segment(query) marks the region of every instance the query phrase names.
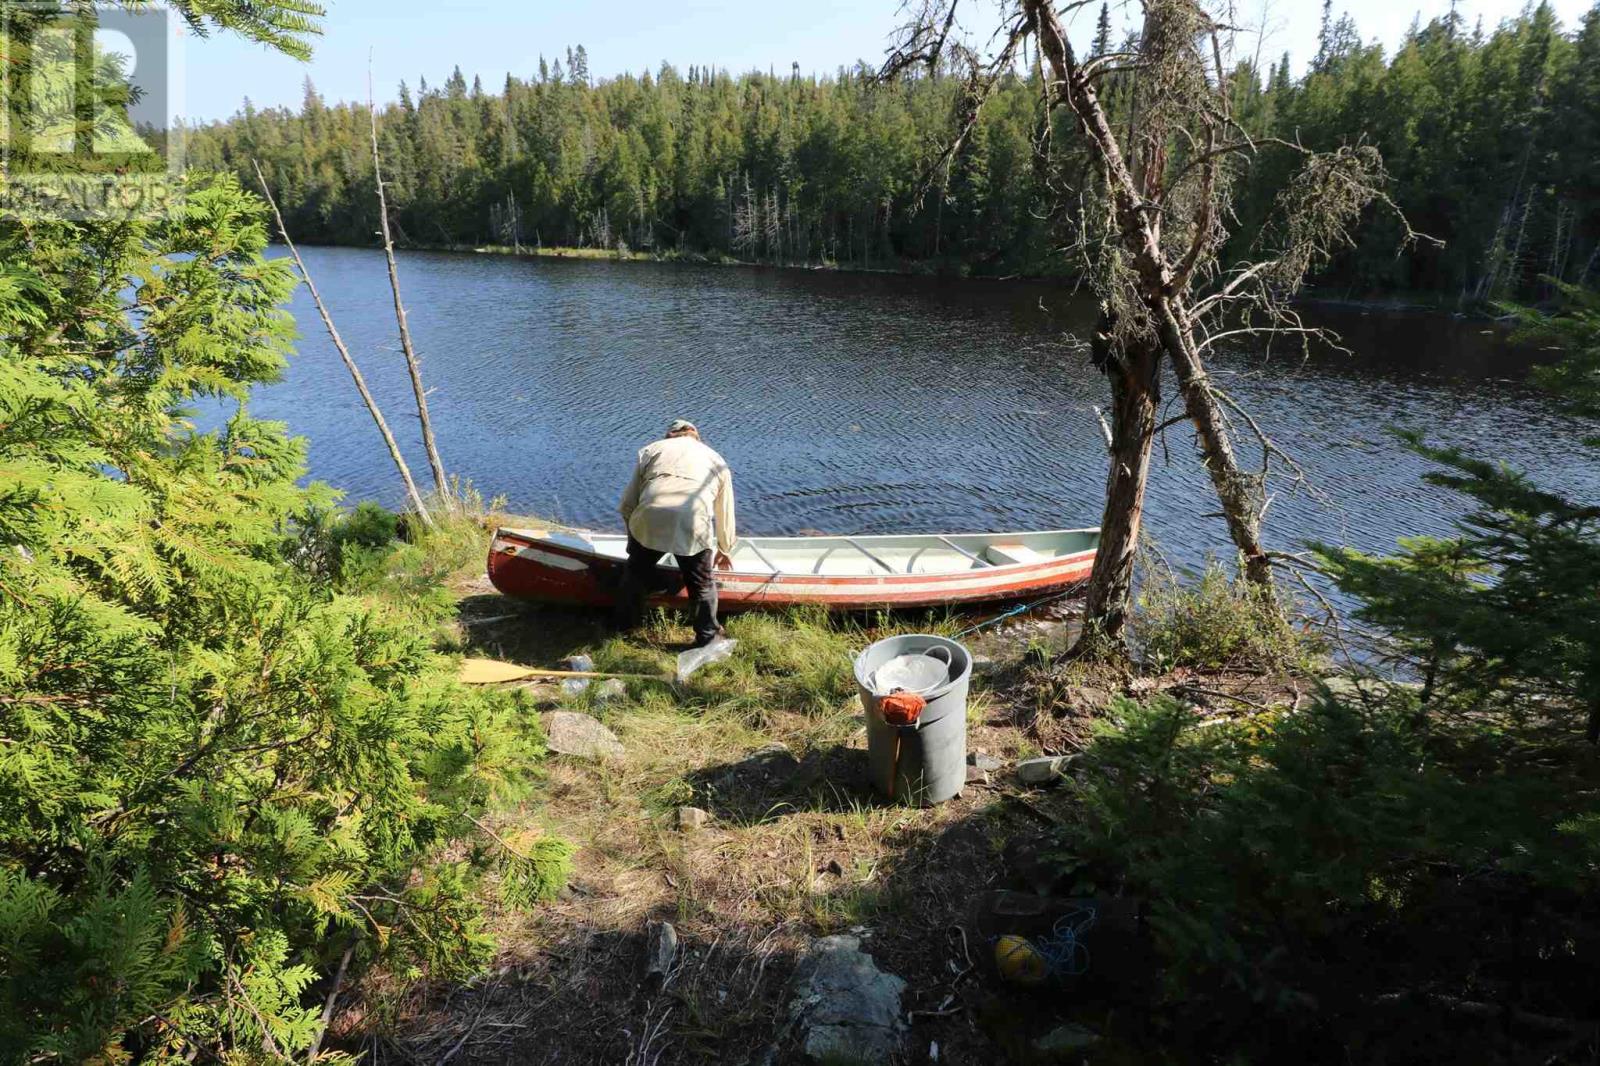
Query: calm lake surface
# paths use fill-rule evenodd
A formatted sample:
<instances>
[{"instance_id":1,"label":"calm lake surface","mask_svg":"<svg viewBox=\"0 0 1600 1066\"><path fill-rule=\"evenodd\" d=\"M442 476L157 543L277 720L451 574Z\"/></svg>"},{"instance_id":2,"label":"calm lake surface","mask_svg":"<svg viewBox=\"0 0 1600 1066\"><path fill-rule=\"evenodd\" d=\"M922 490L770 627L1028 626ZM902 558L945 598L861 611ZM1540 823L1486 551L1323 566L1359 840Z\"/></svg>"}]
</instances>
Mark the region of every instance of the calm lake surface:
<instances>
[{"instance_id":1,"label":"calm lake surface","mask_svg":"<svg viewBox=\"0 0 1600 1066\"><path fill-rule=\"evenodd\" d=\"M1099 523L1106 460L1093 406L1106 404L1107 388L1081 348L1092 306L1051 284L406 252L400 259L402 285L445 464L489 495L505 495L509 508L594 528L621 529L614 507L638 449L678 416L693 419L734 469L741 530L746 533L969 531L1087 526ZM1306 469L1318 498L1282 484L1268 515L1268 542L1284 549L1317 539L1388 550L1399 535L1447 532L1463 501L1420 480L1428 465L1395 445L1389 426L1424 427L1432 440L1501 458L1586 499L1600 498L1600 468L1578 443L1584 429L1522 381L1528 359L1485 334L1486 323L1433 316L1319 308L1312 317L1340 331L1355 355L1325 353L1306 362L1289 343L1272 352L1239 348L1213 356L1213 372ZM358 498L399 505L402 494L388 456L302 287L292 304L303 338L284 381L258 392L252 409L310 438L311 473ZM427 478L380 251L310 248L306 262L424 485ZM1180 424L1157 449L1147 528L1174 562L1190 564L1232 552L1188 433Z\"/></svg>"}]
</instances>

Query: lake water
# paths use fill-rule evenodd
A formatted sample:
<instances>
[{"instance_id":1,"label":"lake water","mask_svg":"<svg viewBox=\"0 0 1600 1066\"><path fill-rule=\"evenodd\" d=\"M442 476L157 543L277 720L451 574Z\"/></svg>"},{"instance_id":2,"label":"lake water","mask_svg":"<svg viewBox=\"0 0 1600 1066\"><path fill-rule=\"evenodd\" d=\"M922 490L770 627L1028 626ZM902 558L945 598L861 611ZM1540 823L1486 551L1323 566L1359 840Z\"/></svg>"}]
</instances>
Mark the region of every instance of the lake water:
<instances>
[{"instance_id":1,"label":"lake water","mask_svg":"<svg viewBox=\"0 0 1600 1066\"><path fill-rule=\"evenodd\" d=\"M975 531L1096 525L1100 520L1106 459L1093 405L1106 405L1107 387L1081 348L1092 305L1052 284L405 252L399 259L402 283L444 462L488 495L505 495L509 509L596 528L620 529L615 506L637 450L676 417L693 419L733 469L743 533ZM1212 357L1215 374L1307 471L1316 496L1281 486L1266 522L1269 544L1286 549L1314 538L1388 550L1399 535L1447 532L1463 501L1420 480L1428 464L1400 448L1386 432L1392 425L1425 428L1433 440L1506 460L1573 494L1600 499L1600 465L1578 443L1585 429L1521 381L1528 359L1485 333L1485 324L1444 317L1319 308L1313 317L1341 331L1355 355L1321 354L1308 361L1286 343L1273 354L1239 348ZM259 391L252 408L311 438L311 473L358 498L399 505L402 494L389 459L303 288L292 304L303 338L284 382ZM380 251L311 248L305 260L424 486L427 478ZM1184 425L1157 447L1146 527L1174 562L1192 563L1232 551Z\"/></svg>"}]
</instances>

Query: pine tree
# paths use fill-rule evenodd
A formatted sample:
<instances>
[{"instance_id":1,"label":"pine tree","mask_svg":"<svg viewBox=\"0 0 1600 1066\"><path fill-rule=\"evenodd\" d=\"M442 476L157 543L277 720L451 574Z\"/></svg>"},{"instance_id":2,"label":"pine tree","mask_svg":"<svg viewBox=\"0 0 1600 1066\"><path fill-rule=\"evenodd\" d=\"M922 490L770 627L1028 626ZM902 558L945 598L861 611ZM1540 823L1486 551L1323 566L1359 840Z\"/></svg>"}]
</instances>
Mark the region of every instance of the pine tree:
<instances>
[{"instance_id":1,"label":"pine tree","mask_svg":"<svg viewBox=\"0 0 1600 1066\"><path fill-rule=\"evenodd\" d=\"M1103 2L1098 16L1096 32L1091 46L1090 55L1094 57L1103 56L1109 52L1111 39L1111 21L1109 9L1109 2Z\"/></svg>"}]
</instances>

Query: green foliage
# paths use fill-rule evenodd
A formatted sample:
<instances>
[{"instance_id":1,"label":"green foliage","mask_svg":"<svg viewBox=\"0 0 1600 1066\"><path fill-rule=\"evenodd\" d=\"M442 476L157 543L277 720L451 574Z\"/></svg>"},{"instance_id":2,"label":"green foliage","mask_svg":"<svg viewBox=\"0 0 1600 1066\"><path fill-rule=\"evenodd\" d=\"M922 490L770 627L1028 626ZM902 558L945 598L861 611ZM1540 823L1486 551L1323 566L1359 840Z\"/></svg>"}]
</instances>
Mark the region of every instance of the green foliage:
<instances>
[{"instance_id":1,"label":"green foliage","mask_svg":"<svg viewBox=\"0 0 1600 1066\"><path fill-rule=\"evenodd\" d=\"M323 5L303 0L172 0L170 5L181 15L196 34L205 37L213 27L227 30L301 60L310 59L312 52L312 39L321 33L320 20L326 13Z\"/></svg>"},{"instance_id":2,"label":"green foliage","mask_svg":"<svg viewBox=\"0 0 1600 1066\"><path fill-rule=\"evenodd\" d=\"M1501 309L1517 316L1519 323L1514 339L1559 350L1560 358L1552 364L1535 368L1534 379L1562 398L1570 410L1581 416L1600 419L1600 290L1590 290L1549 278L1561 297L1562 306L1555 314L1513 305L1502 305ZM1589 440L1590 445L1600 447L1600 436Z\"/></svg>"},{"instance_id":3,"label":"green foliage","mask_svg":"<svg viewBox=\"0 0 1600 1066\"><path fill-rule=\"evenodd\" d=\"M1508 767L1504 748L1485 749L1475 737L1425 744L1404 708L1357 709L1330 702L1237 724L1200 724L1191 710L1162 699L1143 706L1119 699L1074 768L1076 811L1062 840L1080 879L1147 899L1164 981L1163 1002L1181 1026L1194 1022L1197 1058L1208 1048L1247 1060L1270 1061L1282 1042L1333 1028L1342 1035L1329 1049L1337 1056L1390 1039L1389 1020L1372 1009L1381 996L1397 988L1428 987L1498 1003L1504 990L1542 997L1527 1008L1582 1017L1594 1009L1592 985L1571 982L1600 933L1592 917L1581 919L1581 900L1600 886L1600 853L1594 846L1596 768L1588 758L1566 759L1547 750Z\"/></svg>"},{"instance_id":4,"label":"green foliage","mask_svg":"<svg viewBox=\"0 0 1600 1066\"><path fill-rule=\"evenodd\" d=\"M369 507L334 518L326 487L300 488L305 446L248 412L250 388L277 376L290 350L292 324L281 307L294 283L281 261L267 260L263 208L229 176L191 186L183 212L172 220L99 225L5 219L0 232L0 1061L158 1061L304 1051L317 1029L322 991L313 987L351 944L359 961L444 977L469 973L489 952L475 893L483 868L498 864L515 900L543 899L562 870L562 844L513 852L479 826L491 806L525 793L543 747L528 706L515 694L463 690L428 638L446 618L441 596L423 594L438 569L415 568L413 585L378 584L408 551L431 559L429 545L394 544L395 517ZM200 401L226 409L219 429L200 429L188 410Z\"/></svg>"},{"instance_id":5,"label":"green foliage","mask_svg":"<svg viewBox=\"0 0 1600 1066\"><path fill-rule=\"evenodd\" d=\"M1588 710L1591 740L1600 729L1600 598L1600 507L1580 504L1535 486L1520 473L1446 449L1429 448L1411 434L1407 446L1447 468L1426 479L1470 496L1476 502L1454 539L1416 538L1403 541L1397 557L1374 557L1345 548L1316 547L1339 588L1363 601L1357 615L1397 634L1423 656L1430 680L1479 702L1492 693L1555 695L1555 709L1575 706Z\"/></svg>"},{"instance_id":6,"label":"green foliage","mask_svg":"<svg viewBox=\"0 0 1600 1066\"><path fill-rule=\"evenodd\" d=\"M1176 667L1196 667L1206 669L1240 668L1261 670L1284 669L1302 664L1312 653L1304 637L1296 633L1271 594L1246 581L1230 577L1221 566L1212 561L1196 582L1184 584L1172 577L1153 573L1147 576L1140 591L1135 629L1142 652L1151 669L1160 672Z\"/></svg>"},{"instance_id":7,"label":"green foliage","mask_svg":"<svg viewBox=\"0 0 1600 1066\"><path fill-rule=\"evenodd\" d=\"M891 85L879 84L866 63L825 78L738 75L691 65L598 81L551 76L542 63L538 74L508 77L501 92L469 91L463 79L410 91L379 115L390 202L405 232L429 243L593 247L877 267L916 263L974 273L1068 273L1058 206L1084 187L1086 159L1078 139L1049 131L1034 73L1004 79L948 168L931 167L962 109L963 78L945 68ZM1337 256L1322 278L1340 289L1425 291L1465 302L1543 293L1542 274L1580 283L1600 268L1600 184L1592 164L1600 148L1600 5L1567 34L1542 3L1474 38L1447 16L1417 27L1390 57L1367 43L1349 18L1329 23L1312 72L1293 81L1288 57L1267 71L1244 59L1230 72L1233 114L1262 148L1240 179L1233 256L1253 246L1301 157L1269 139L1305 144L1351 164L1376 149L1393 179L1393 195L1415 228L1446 242L1395 257L1402 234L1391 218L1363 227L1360 247ZM246 109L229 121L194 132L188 149L195 164L250 175L250 158L259 158L288 206L291 231L306 240L370 244L375 221L364 105L326 103L312 90L300 112ZM1112 70L1096 81L1116 123L1124 122L1137 97L1130 74ZM1111 46L1106 23L1094 47Z\"/></svg>"}]
</instances>

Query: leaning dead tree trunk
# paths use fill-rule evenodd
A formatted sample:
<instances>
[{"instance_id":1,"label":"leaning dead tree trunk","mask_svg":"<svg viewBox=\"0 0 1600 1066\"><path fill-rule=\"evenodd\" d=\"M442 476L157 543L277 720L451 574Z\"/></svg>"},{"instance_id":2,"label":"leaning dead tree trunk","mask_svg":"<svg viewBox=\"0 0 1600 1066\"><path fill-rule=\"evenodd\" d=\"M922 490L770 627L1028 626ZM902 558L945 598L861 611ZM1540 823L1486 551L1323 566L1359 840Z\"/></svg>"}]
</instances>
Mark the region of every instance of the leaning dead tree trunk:
<instances>
[{"instance_id":1,"label":"leaning dead tree trunk","mask_svg":"<svg viewBox=\"0 0 1600 1066\"><path fill-rule=\"evenodd\" d=\"M419 362L414 349L405 309L402 300L388 214L385 186L382 176L376 115L372 97L370 69L369 70L369 114L375 183L378 200L381 229L395 313L403 352L415 399L422 438L438 497L447 508L451 506L455 495L450 491L446 473L437 447L427 403L427 393L421 377Z\"/></svg>"},{"instance_id":2,"label":"leaning dead tree trunk","mask_svg":"<svg viewBox=\"0 0 1600 1066\"><path fill-rule=\"evenodd\" d=\"M1249 580L1270 588L1274 556L1263 544L1261 532L1272 460L1300 482L1299 469L1243 409L1215 385L1206 367L1206 352L1227 338L1295 335L1303 344L1321 332L1305 326L1287 303L1309 273L1348 240L1347 227L1373 199L1394 207L1380 189L1387 178L1374 149L1349 145L1321 155L1289 142L1252 137L1230 115L1231 84L1222 42L1223 20L1208 13L1205 0L1142 0L1143 27L1127 49L1078 59L1059 13L1089 7L1088 0L1012 0L989 53L982 57L953 33L955 0L925 0L884 67L886 77L917 66L964 63L970 71L956 135L941 158L958 150L996 84L1014 75L1022 48L1032 39L1042 95L1040 158L1044 172L1075 176L1050 188L1084 266L1083 279L1099 296L1115 329L1101 329L1092 349L1113 390L1112 460L1101 543L1090 585L1084 637L1119 636L1128 608L1151 442L1161 431L1153 411L1161 364L1171 365L1230 536ZM1237 172L1266 145L1302 156L1303 166L1279 192L1271 223L1250 251L1261 258L1222 264ZM1233 433L1241 424L1258 441L1260 471L1243 470ZM1054 137L1056 112L1064 112L1071 137Z\"/></svg>"},{"instance_id":3,"label":"leaning dead tree trunk","mask_svg":"<svg viewBox=\"0 0 1600 1066\"><path fill-rule=\"evenodd\" d=\"M279 233L289 250L298 270L312 297L334 346L347 369L389 452L402 480L410 503L425 526L431 527L433 522L397 442L336 326L287 230L286 224L258 162L252 161L260 187L272 211Z\"/></svg>"},{"instance_id":4,"label":"leaning dead tree trunk","mask_svg":"<svg viewBox=\"0 0 1600 1066\"><path fill-rule=\"evenodd\" d=\"M1143 522L1144 504L1160 401L1161 350L1150 341L1120 342L1116 334L1116 321L1107 308L1103 309L1091 345L1092 359L1110 382L1112 418L1107 431L1109 466L1099 548L1086 593L1084 642L1119 647L1123 641L1132 597L1136 558Z\"/></svg>"},{"instance_id":5,"label":"leaning dead tree trunk","mask_svg":"<svg viewBox=\"0 0 1600 1066\"><path fill-rule=\"evenodd\" d=\"M1039 43L1055 92L1048 97L1066 104L1105 177L1115 232L1129 258L1133 288L1176 375L1230 534L1243 559L1248 578L1264 585L1270 583L1270 564L1260 540L1262 496L1239 467L1219 406L1210 392L1192 321L1181 300L1208 245L1215 240L1217 171L1220 157L1215 155L1217 118L1202 110L1194 123L1204 131L1186 131L1190 141L1204 143L1197 203L1192 210L1192 235L1178 261L1163 241L1168 159L1175 114L1147 105L1147 121L1129 126L1138 131L1132 167L1095 88L1093 72L1080 65L1052 4L1044 0L1022 0L1022 10ZM1211 25L1193 2L1147 2L1142 51L1160 63ZM1182 78L1190 92L1206 90L1204 69L1165 71L1156 65L1152 75ZM1218 61L1219 99L1225 103L1226 79ZM1158 102L1164 86L1158 83L1145 93Z\"/></svg>"}]
</instances>

